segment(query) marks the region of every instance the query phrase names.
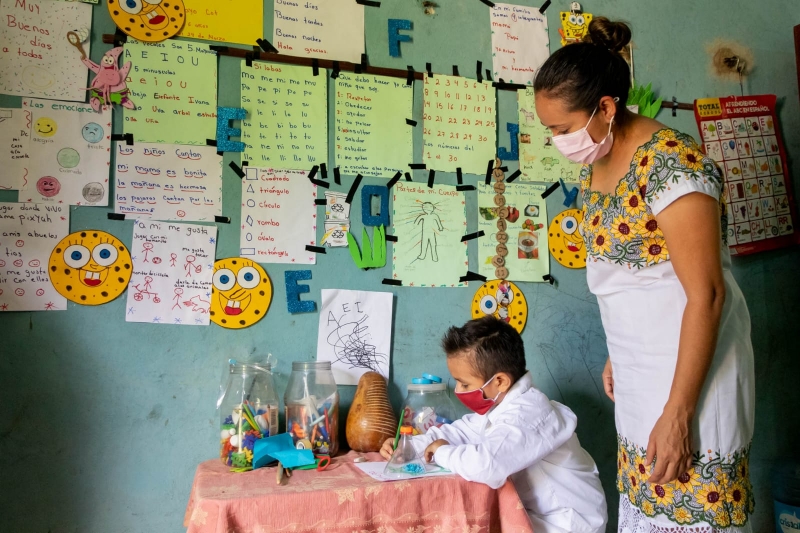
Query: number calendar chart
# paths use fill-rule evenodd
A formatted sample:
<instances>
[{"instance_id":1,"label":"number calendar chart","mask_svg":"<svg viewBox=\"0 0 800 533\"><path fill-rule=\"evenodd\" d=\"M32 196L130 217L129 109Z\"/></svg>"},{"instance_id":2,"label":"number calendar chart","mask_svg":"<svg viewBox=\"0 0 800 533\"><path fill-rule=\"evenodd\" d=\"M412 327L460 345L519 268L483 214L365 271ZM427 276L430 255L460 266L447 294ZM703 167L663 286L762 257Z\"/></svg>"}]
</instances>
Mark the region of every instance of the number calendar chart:
<instances>
[{"instance_id":1,"label":"number calendar chart","mask_svg":"<svg viewBox=\"0 0 800 533\"><path fill-rule=\"evenodd\" d=\"M786 156L775 111L776 95L760 95L743 97L708 98L695 101L695 115L706 154L717 162L725 177L728 222L727 235L731 253L741 255L783 247L799 242L793 224L796 219L791 185L786 164Z\"/></svg>"},{"instance_id":2,"label":"number calendar chart","mask_svg":"<svg viewBox=\"0 0 800 533\"><path fill-rule=\"evenodd\" d=\"M424 101L423 132L424 148L423 161L428 167L438 171L453 172L460 167L464 173L483 175L488 161L494 159L496 150L496 93L491 83L481 82L464 78L437 74L434 78L426 76L424 80Z\"/></svg>"}]
</instances>

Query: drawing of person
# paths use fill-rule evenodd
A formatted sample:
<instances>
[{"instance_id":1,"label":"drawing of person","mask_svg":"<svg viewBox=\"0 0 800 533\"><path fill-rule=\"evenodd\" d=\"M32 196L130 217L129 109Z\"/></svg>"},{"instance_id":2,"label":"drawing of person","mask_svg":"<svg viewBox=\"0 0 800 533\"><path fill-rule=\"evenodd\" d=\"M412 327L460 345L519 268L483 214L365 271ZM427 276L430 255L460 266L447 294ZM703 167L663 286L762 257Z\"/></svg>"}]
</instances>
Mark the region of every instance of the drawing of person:
<instances>
[{"instance_id":1,"label":"drawing of person","mask_svg":"<svg viewBox=\"0 0 800 533\"><path fill-rule=\"evenodd\" d=\"M174 292L175 295L173 299L175 303L172 308L174 310L176 306L179 309L181 309L180 300L182 296L184 291L183 288L176 288L175 287Z\"/></svg>"},{"instance_id":2,"label":"drawing of person","mask_svg":"<svg viewBox=\"0 0 800 533\"><path fill-rule=\"evenodd\" d=\"M177 254L175 253L171 253L170 256L170 266L172 267L176 266L177 256Z\"/></svg>"},{"instance_id":3,"label":"drawing of person","mask_svg":"<svg viewBox=\"0 0 800 533\"><path fill-rule=\"evenodd\" d=\"M422 207L423 213L417 216L415 220L415 224L422 225L422 233L420 253L418 259L423 260L427 258L427 253L429 246L431 250L431 258L434 262L438 262L438 258L436 234L436 230L443 231L443 227L439 216L435 212L435 206L430 202L423 202Z\"/></svg>"},{"instance_id":4,"label":"drawing of person","mask_svg":"<svg viewBox=\"0 0 800 533\"><path fill-rule=\"evenodd\" d=\"M143 242L143 250L142 250L145 256L143 262L149 262L148 259L148 253L153 251L153 244L149 242L145 242L144 244Z\"/></svg>"},{"instance_id":5,"label":"drawing of person","mask_svg":"<svg viewBox=\"0 0 800 533\"><path fill-rule=\"evenodd\" d=\"M186 277L192 277L192 270L196 268L195 267L194 263L196 259L197 258L193 255L187 255L186 258L186 262L184 267L187 272Z\"/></svg>"}]
</instances>

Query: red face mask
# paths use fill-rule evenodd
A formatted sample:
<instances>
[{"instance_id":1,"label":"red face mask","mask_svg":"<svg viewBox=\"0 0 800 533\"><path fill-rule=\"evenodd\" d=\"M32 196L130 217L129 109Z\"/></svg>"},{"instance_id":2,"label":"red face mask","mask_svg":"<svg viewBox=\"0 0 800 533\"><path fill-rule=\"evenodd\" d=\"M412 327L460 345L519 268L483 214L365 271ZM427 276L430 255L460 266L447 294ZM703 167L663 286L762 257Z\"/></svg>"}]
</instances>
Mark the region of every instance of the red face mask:
<instances>
[{"instance_id":1,"label":"red face mask","mask_svg":"<svg viewBox=\"0 0 800 533\"><path fill-rule=\"evenodd\" d=\"M455 391L455 393L459 400L468 408L478 414L482 415L489 411L495 403L500 394L500 392L493 398L488 399L484 397L483 390L494 378L496 376L492 376L483 386L475 390L463 392Z\"/></svg>"}]
</instances>

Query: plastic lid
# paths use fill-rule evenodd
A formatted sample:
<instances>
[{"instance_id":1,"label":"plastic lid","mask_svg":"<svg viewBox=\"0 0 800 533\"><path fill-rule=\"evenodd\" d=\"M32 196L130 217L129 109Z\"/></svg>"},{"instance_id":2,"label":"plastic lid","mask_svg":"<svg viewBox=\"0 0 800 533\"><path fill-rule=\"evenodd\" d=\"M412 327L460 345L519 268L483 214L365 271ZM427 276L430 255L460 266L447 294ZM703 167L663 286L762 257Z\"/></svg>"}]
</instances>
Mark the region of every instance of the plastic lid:
<instances>
[{"instance_id":1,"label":"plastic lid","mask_svg":"<svg viewBox=\"0 0 800 533\"><path fill-rule=\"evenodd\" d=\"M429 384L433 383L433 381L429 379L425 378L412 378L412 384Z\"/></svg>"},{"instance_id":2,"label":"plastic lid","mask_svg":"<svg viewBox=\"0 0 800 533\"><path fill-rule=\"evenodd\" d=\"M331 370L331 361L296 361L292 363L292 371L318 371Z\"/></svg>"},{"instance_id":3,"label":"plastic lid","mask_svg":"<svg viewBox=\"0 0 800 533\"><path fill-rule=\"evenodd\" d=\"M422 377L429 380L434 383L442 383L442 378L438 376L426 373L422 373Z\"/></svg>"},{"instance_id":4,"label":"plastic lid","mask_svg":"<svg viewBox=\"0 0 800 533\"><path fill-rule=\"evenodd\" d=\"M447 386L443 383L432 383L420 384L412 383L407 386L407 390L410 392L432 392L447 391Z\"/></svg>"},{"instance_id":5,"label":"plastic lid","mask_svg":"<svg viewBox=\"0 0 800 533\"><path fill-rule=\"evenodd\" d=\"M407 425L403 425L400 429L400 434L405 435L412 435L413 431L412 427Z\"/></svg>"}]
</instances>

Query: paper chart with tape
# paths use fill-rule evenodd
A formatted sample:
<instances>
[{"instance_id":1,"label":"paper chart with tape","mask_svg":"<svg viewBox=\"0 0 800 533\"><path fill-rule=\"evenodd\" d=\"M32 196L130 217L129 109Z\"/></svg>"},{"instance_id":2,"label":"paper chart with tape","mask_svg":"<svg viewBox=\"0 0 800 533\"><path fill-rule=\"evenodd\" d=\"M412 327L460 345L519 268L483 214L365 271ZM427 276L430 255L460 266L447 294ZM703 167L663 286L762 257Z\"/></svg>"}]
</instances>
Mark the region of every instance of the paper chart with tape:
<instances>
[{"instance_id":1,"label":"paper chart with tape","mask_svg":"<svg viewBox=\"0 0 800 533\"><path fill-rule=\"evenodd\" d=\"M309 181L307 171L280 170L269 168L248 167L242 182L242 191L240 255L260 263L316 264L316 254L305 250L306 245L316 246L317 208L315 203L318 187Z\"/></svg>"},{"instance_id":2,"label":"paper chart with tape","mask_svg":"<svg viewBox=\"0 0 800 533\"><path fill-rule=\"evenodd\" d=\"M270 167L294 170L307 170L317 163L328 160L327 78L323 75L313 76L313 68L253 61L250 67L242 60L241 65L241 107L247 111L247 117L243 120L241 141L245 143L243 158L255 166Z\"/></svg>"},{"instance_id":3,"label":"paper chart with tape","mask_svg":"<svg viewBox=\"0 0 800 533\"><path fill-rule=\"evenodd\" d=\"M213 41L252 45L259 39L263 37L263 0L238 0L234 3L223 4L216 0L184 0L187 18L184 26L178 36Z\"/></svg>"},{"instance_id":4,"label":"paper chart with tape","mask_svg":"<svg viewBox=\"0 0 800 533\"><path fill-rule=\"evenodd\" d=\"M130 146L123 142L117 142L115 146L115 212L145 219L198 221L213 220L215 216L222 216L222 157L217 154L214 147L167 144L136 143Z\"/></svg>"},{"instance_id":5,"label":"paper chart with tape","mask_svg":"<svg viewBox=\"0 0 800 533\"><path fill-rule=\"evenodd\" d=\"M360 63L361 54L365 52L364 21L364 7L353 0L303 0L294 2L276 2L274 9L273 43L279 52L294 56L311 57Z\"/></svg>"},{"instance_id":6,"label":"paper chart with tape","mask_svg":"<svg viewBox=\"0 0 800 533\"><path fill-rule=\"evenodd\" d=\"M493 77L497 80L501 79L508 83L532 85L535 73L550 55L547 17L536 8L510 4L497 3L490 11L493 69Z\"/></svg>"},{"instance_id":7,"label":"paper chart with tape","mask_svg":"<svg viewBox=\"0 0 800 533\"><path fill-rule=\"evenodd\" d=\"M405 122L412 117L413 105L413 87L405 84L402 80L369 74L354 74L342 72L336 80L335 86L336 94L336 163L345 174L390 178L398 171L406 171L413 160L413 127Z\"/></svg>"},{"instance_id":8,"label":"paper chart with tape","mask_svg":"<svg viewBox=\"0 0 800 533\"><path fill-rule=\"evenodd\" d=\"M31 125L31 111L27 109L0 108L0 170L0 189L11 189L18 190L23 187L25 170L29 160L29 145Z\"/></svg>"}]
</instances>

